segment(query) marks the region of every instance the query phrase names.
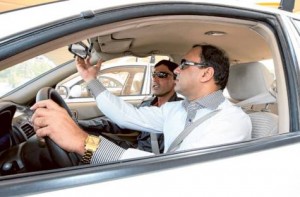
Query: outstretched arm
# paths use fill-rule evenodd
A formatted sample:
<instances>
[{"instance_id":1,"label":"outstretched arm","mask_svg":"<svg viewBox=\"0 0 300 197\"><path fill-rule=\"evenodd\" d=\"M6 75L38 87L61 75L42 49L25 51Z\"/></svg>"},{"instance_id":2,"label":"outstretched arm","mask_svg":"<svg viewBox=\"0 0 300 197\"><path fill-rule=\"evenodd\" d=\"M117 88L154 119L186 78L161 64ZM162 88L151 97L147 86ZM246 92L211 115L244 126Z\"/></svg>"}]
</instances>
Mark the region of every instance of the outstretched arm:
<instances>
[{"instance_id":1,"label":"outstretched arm","mask_svg":"<svg viewBox=\"0 0 300 197\"><path fill-rule=\"evenodd\" d=\"M76 66L79 73L85 82L88 82L92 80L97 78L97 75L101 67L101 65L103 62L103 60L99 59L96 65L92 65L90 62L90 57L89 57L85 59L79 58L81 57L76 57L75 62L76 60Z\"/></svg>"}]
</instances>

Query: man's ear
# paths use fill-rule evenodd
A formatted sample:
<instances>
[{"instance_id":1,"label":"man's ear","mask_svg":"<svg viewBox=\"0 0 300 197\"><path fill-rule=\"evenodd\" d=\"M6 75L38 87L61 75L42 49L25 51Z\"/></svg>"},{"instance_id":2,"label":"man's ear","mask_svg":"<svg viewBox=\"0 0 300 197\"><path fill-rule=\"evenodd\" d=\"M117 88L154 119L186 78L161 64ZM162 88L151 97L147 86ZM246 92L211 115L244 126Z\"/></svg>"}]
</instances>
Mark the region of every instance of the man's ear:
<instances>
[{"instance_id":1,"label":"man's ear","mask_svg":"<svg viewBox=\"0 0 300 197\"><path fill-rule=\"evenodd\" d=\"M201 78L201 81L204 82L208 81L212 79L214 75L214 69L212 67L208 67L203 69L204 71Z\"/></svg>"}]
</instances>

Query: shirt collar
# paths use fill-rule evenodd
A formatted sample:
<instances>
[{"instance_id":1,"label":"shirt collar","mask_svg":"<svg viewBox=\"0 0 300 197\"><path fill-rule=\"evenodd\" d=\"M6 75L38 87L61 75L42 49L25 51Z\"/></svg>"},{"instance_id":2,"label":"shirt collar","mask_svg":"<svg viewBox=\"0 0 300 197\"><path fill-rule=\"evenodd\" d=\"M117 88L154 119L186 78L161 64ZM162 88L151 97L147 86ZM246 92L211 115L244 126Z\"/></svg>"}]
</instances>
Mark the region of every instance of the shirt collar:
<instances>
[{"instance_id":1,"label":"shirt collar","mask_svg":"<svg viewBox=\"0 0 300 197\"><path fill-rule=\"evenodd\" d=\"M176 91L170 98L168 101L169 102L173 101L177 101L178 99ZM151 100L151 105L153 105L157 103L158 101L158 99L156 95L152 101Z\"/></svg>"},{"instance_id":2,"label":"shirt collar","mask_svg":"<svg viewBox=\"0 0 300 197\"><path fill-rule=\"evenodd\" d=\"M188 105L192 103L196 103L197 104L199 109L202 108L207 108L213 110L217 109L219 105L223 102L224 102L225 98L222 91L220 90L213 92L206 96L195 100L191 102L185 99L182 104L186 111L188 106Z\"/></svg>"}]
</instances>

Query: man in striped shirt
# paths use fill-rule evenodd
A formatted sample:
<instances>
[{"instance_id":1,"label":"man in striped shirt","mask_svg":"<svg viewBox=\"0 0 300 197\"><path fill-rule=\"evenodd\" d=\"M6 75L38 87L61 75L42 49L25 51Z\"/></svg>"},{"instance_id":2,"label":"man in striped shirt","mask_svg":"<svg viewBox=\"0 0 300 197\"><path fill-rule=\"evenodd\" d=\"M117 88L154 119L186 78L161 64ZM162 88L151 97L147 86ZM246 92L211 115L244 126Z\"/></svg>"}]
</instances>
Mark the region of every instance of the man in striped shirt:
<instances>
[{"instance_id":1,"label":"man in striped shirt","mask_svg":"<svg viewBox=\"0 0 300 197\"><path fill-rule=\"evenodd\" d=\"M88 59L84 60L77 57L77 68L82 77L87 83L95 98L98 106L103 113L122 128L128 128L153 133L163 133L165 137L165 148L164 152L168 152L171 145L182 132L194 122L212 112L218 110L219 112L196 127L176 148L170 151L178 151L229 143L250 139L252 126L249 116L243 112L243 110L229 102L223 95L221 91L225 88L229 74L229 60L224 51L214 46L208 45L196 45L184 56L179 67L174 72L177 76L175 82L175 91L185 96L185 101L169 102L159 108L154 106L137 108L127 103L115 96L105 89L103 85L96 79L97 74L101 66L101 60L95 65L91 65ZM77 153L88 159L85 163L101 163L136 157L153 155L152 153L130 148L126 150L116 145L104 138L100 136L101 140L96 149L90 153L86 148L86 139L91 138L88 134L78 127L68 115L65 110L52 101L47 100L36 103L32 108L35 112L32 118L36 133L38 137L48 136L62 148L67 151Z\"/></svg>"}]
</instances>

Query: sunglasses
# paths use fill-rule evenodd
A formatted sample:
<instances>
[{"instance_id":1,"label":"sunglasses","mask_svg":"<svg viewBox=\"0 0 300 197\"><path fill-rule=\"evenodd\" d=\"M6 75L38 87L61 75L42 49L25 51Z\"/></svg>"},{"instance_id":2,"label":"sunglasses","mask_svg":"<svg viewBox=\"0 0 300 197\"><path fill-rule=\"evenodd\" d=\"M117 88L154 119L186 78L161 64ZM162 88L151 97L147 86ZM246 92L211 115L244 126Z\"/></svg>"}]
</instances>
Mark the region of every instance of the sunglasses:
<instances>
[{"instance_id":1,"label":"sunglasses","mask_svg":"<svg viewBox=\"0 0 300 197\"><path fill-rule=\"evenodd\" d=\"M152 75L153 79L155 77L162 78L166 78L169 76L167 75L172 75L172 74L164 72L153 72Z\"/></svg>"},{"instance_id":2,"label":"sunglasses","mask_svg":"<svg viewBox=\"0 0 300 197\"><path fill-rule=\"evenodd\" d=\"M188 67L191 66L196 66L201 68L202 67L206 66L208 65L204 62L200 63L189 61L185 59L183 59L182 58L181 63L179 66L180 69L183 70Z\"/></svg>"}]
</instances>

